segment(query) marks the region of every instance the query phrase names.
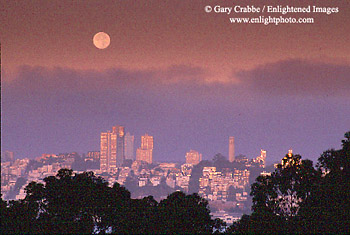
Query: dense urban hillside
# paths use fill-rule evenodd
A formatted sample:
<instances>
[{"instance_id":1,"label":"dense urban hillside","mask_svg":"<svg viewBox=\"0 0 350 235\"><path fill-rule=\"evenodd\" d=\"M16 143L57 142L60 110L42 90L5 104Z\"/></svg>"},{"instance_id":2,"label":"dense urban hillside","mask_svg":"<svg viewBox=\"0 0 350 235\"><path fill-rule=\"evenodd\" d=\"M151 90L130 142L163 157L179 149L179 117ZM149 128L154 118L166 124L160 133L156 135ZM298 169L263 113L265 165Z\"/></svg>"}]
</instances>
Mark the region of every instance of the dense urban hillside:
<instances>
[{"instance_id":1,"label":"dense urban hillside","mask_svg":"<svg viewBox=\"0 0 350 235\"><path fill-rule=\"evenodd\" d=\"M164 234L179 233L183 234L212 233L259 233L349 233L350 223L350 203L348 199L350 195L350 132L347 132L339 150L329 149L320 156L315 168L312 161L302 159L301 155L287 154L271 173L259 175L251 186L252 206L252 214L244 215L239 221L228 227L224 221L211 217L208 201L196 193L188 194L178 191L172 193L158 203L152 196L135 199L131 198L131 193L123 186L117 183L110 187L104 178L96 176L93 172L75 173L68 169L60 169L56 176L49 176L44 179L44 183L32 182L27 185L25 189L26 195L24 199L7 202L1 199L1 234L18 233L55 233L59 234L74 233L97 233ZM218 155L214 161L225 161Z\"/></svg>"}]
</instances>

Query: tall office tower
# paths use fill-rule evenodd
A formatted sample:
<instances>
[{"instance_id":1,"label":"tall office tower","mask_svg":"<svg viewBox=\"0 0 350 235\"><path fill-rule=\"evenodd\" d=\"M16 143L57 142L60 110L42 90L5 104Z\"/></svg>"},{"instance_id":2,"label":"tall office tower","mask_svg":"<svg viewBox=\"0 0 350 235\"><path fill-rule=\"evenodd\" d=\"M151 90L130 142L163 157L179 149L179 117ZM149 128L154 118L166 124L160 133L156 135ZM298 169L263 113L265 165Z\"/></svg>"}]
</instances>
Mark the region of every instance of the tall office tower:
<instances>
[{"instance_id":1,"label":"tall office tower","mask_svg":"<svg viewBox=\"0 0 350 235\"><path fill-rule=\"evenodd\" d=\"M136 160L140 161L144 161L151 164L153 161L153 136L148 136L150 135L146 134L145 135L141 137L141 148L138 148L136 154Z\"/></svg>"},{"instance_id":2,"label":"tall office tower","mask_svg":"<svg viewBox=\"0 0 350 235\"><path fill-rule=\"evenodd\" d=\"M111 134L108 130L108 132L103 132L101 133L100 142L100 170L103 171L107 171L109 167L110 146L110 138Z\"/></svg>"},{"instance_id":3,"label":"tall office tower","mask_svg":"<svg viewBox=\"0 0 350 235\"><path fill-rule=\"evenodd\" d=\"M235 150L234 141L234 137L229 137L229 161L232 162L235 160Z\"/></svg>"},{"instance_id":4,"label":"tall office tower","mask_svg":"<svg viewBox=\"0 0 350 235\"><path fill-rule=\"evenodd\" d=\"M191 152L187 152L186 155L186 164L190 164L197 165L201 160L202 162L202 154L199 153L199 152L192 150L189 151Z\"/></svg>"},{"instance_id":5,"label":"tall office tower","mask_svg":"<svg viewBox=\"0 0 350 235\"><path fill-rule=\"evenodd\" d=\"M125 140L124 138L125 144L124 148L125 150L125 159L129 159L134 160L134 136L132 135L128 132L125 135Z\"/></svg>"},{"instance_id":6,"label":"tall office tower","mask_svg":"<svg viewBox=\"0 0 350 235\"><path fill-rule=\"evenodd\" d=\"M146 134L145 135L141 137L141 148L144 149L150 149L148 150L152 149L153 151L153 136L148 136L150 135Z\"/></svg>"},{"instance_id":7,"label":"tall office tower","mask_svg":"<svg viewBox=\"0 0 350 235\"><path fill-rule=\"evenodd\" d=\"M100 156L100 170L105 171L112 171L116 169L116 167L121 166L124 160L124 138L125 136L124 131L124 127L120 126L115 126L112 128L112 132L109 131L101 133L101 144L100 149L101 147Z\"/></svg>"}]
</instances>

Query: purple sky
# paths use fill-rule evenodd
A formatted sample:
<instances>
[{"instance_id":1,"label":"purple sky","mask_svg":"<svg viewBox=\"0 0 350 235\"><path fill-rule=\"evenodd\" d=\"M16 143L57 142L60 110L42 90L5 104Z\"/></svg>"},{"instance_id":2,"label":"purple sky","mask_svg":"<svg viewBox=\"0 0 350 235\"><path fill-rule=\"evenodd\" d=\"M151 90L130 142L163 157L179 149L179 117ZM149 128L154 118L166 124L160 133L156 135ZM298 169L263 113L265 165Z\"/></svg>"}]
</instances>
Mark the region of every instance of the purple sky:
<instances>
[{"instance_id":1,"label":"purple sky","mask_svg":"<svg viewBox=\"0 0 350 235\"><path fill-rule=\"evenodd\" d=\"M340 148L340 142L345 132L350 130L350 84L349 3L329 1L319 1L318 5L339 7L340 12L332 15L309 14L316 19L313 25L234 25L229 23L228 16L203 11L206 5L232 5L231 1L158 1L31 1L23 4L19 1L1 1L1 18L2 92L2 123L1 142L2 150L14 151L16 156L34 158L44 153L77 152L83 153L92 150L99 150L99 136L101 132L111 129L113 125L122 125L136 137L136 148L140 143L140 136L146 133L154 136L154 161L184 161L186 151L193 149L203 154L204 159L211 159L217 152L228 156L228 136L235 136L236 154L243 153L249 158L256 157L262 148L267 150L268 162L279 161L290 148L304 157L315 161L323 151L329 148ZM111 36L111 45L105 50L96 49L92 43L93 34L103 30ZM235 1L235 4L248 4L262 5L261 1ZM309 5L308 1L294 1L299 6ZM285 3L277 1L266 1L273 5Z\"/></svg>"}]
</instances>

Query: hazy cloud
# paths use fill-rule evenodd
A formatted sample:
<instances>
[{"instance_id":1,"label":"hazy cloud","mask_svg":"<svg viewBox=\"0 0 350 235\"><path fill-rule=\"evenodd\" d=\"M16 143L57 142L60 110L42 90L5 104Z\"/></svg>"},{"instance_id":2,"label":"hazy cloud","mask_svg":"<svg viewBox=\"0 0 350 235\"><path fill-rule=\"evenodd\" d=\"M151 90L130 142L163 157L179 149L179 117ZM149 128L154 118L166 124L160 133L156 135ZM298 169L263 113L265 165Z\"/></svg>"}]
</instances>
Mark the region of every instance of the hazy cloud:
<instances>
[{"instance_id":1,"label":"hazy cloud","mask_svg":"<svg viewBox=\"0 0 350 235\"><path fill-rule=\"evenodd\" d=\"M117 68L106 70L102 72L91 70L77 70L66 68L51 68L24 66L20 67L14 79L7 83L8 87L29 90L33 91L50 92L58 90L70 92L88 91L97 89L100 91L113 90L113 91L136 87L145 89L154 87L165 86L173 84L200 84L204 82L205 72L202 68L182 65L176 65L165 69L133 70L129 70Z\"/></svg>"},{"instance_id":2,"label":"hazy cloud","mask_svg":"<svg viewBox=\"0 0 350 235\"><path fill-rule=\"evenodd\" d=\"M318 95L335 96L350 95L350 66L346 65L328 64L296 59L294 60L286 60L264 65L248 71L241 71L233 75L238 78L243 82L243 86L256 92L275 95L281 95L285 94L290 95Z\"/></svg>"},{"instance_id":3,"label":"hazy cloud","mask_svg":"<svg viewBox=\"0 0 350 235\"><path fill-rule=\"evenodd\" d=\"M183 65L176 65L163 69L130 70L115 68L103 71L87 70L77 70L66 68L53 68L22 66L15 77L9 82L3 83L5 93L19 92L22 96L36 96L40 94L72 94L79 93L83 94L98 93L132 93L140 95L151 94L156 97L164 95L183 95L189 98L199 97L204 98L215 97L219 99L232 97L239 98L243 93L245 97L267 97L279 95L338 96L348 96L350 88L350 65L329 64L295 59L262 65L251 70L240 71L232 75L242 81L238 83L205 83L209 73L203 68Z\"/></svg>"}]
</instances>

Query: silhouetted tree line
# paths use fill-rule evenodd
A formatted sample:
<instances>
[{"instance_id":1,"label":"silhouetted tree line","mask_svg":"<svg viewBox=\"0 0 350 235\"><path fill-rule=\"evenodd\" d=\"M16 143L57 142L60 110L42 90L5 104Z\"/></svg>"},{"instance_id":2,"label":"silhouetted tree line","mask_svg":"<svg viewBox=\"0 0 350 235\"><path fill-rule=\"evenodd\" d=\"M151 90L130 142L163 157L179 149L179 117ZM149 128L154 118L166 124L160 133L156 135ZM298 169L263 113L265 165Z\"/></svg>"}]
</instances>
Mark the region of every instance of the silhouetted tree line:
<instances>
[{"instance_id":1,"label":"silhouetted tree line","mask_svg":"<svg viewBox=\"0 0 350 235\"><path fill-rule=\"evenodd\" d=\"M277 167L277 169L269 176L259 176L251 187L251 195L253 198L252 214L243 216L240 221L233 224L226 232L229 233L250 233L254 234L271 233L281 234L292 233L350 234L350 132L346 132L344 141L342 139L342 149L338 150L331 149L324 152L319 159L315 169L311 160L301 160L301 155L287 155Z\"/></svg>"},{"instance_id":2,"label":"silhouetted tree line","mask_svg":"<svg viewBox=\"0 0 350 235\"><path fill-rule=\"evenodd\" d=\"M154 234L189 233L203 233L208 234L212 233L214 228L219 230L224 224L221 220L211 220L208 202L196 194L187 195L182 192L173 193L159 203L151 196L140 199L130 199L130 191L116 183L111 188L106 181L90 172L79 174L73 174L73 170L61 169L56 176L52 176L44 178L44 184L32 182L26 186L26 197L22 200L6 202L1 199L1 233L8 234L40 233L45 234L50 233L65 234L69 233L78 234L106 233L131 234L149 233Z\"/></svg>"}]
</instances>

